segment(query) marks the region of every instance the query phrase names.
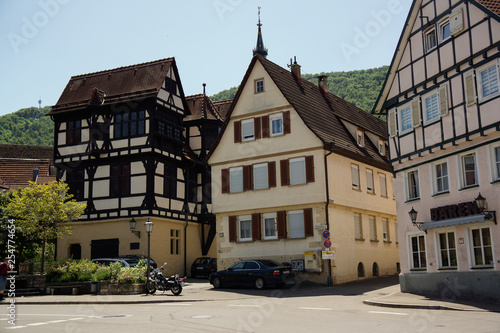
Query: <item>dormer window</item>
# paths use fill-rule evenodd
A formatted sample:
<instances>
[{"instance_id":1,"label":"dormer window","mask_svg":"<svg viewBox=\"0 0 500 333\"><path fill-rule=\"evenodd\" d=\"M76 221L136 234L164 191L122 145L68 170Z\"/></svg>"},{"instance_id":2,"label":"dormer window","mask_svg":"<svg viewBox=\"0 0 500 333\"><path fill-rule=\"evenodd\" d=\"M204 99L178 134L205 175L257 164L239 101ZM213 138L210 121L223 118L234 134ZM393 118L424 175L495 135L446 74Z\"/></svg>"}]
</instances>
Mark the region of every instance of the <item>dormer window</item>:
<instances>
[{"instance_id":1,"label":"dormer window","mask_svg":"<svg viewBox=\"0 0 500 333\"><path fill-rule=\"evenodd\" d=\"M256 94L264 92L264 79L259 79L255 80L255 92Z\"/></svg>"},{"instance_id":2,"label":"dormer window","mask_svg":"<svg viewBox=\"0 0 500 333\"><path fill-rule=\"evenodd\" d=\"M364 147L364 132L360 130L357 130L357 142L358 146L363 147Z\"/></svg>"},{"instance_id":3,"label":"dormer window","mask_svg":"<svg viewBox=\"0 0 500 333\"><path fill-rule=\"evenodd\" d=\"M383 156L385 155L385 142L383 140L379 139L378 142L378 146L379 154Z\"/></svg>"}]
</instances>

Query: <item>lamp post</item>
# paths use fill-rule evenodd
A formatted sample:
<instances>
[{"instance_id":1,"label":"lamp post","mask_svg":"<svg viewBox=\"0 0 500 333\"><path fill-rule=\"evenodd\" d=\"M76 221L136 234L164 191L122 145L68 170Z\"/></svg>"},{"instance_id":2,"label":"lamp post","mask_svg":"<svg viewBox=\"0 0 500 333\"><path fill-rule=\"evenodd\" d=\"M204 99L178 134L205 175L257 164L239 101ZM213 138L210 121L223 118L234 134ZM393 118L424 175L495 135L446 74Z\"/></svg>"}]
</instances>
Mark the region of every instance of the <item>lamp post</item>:
<instances>
[{"instance_id":1,"label":"lamp post","mask_svg":"<svg viewBox=\"0 0 500 333\"><path fill-rule=\"evenodd\" d=\"M147 264L146 283L146 287L148 282L150 271L150 237L154 224L150 219L148 216L148 218L144 225L145 225L145 229L147 233L148 237L148 251ZM149 293L147 287L146 290L146 294L148 294Z\"/></svg>"},{"instance_id":2,"label":"lamp post","mask_svg":"<svg viewBox=\"0 0 500 333\"><path fill-rule=\"evenodd\" d=\"M417 222L417 216L418 212L412 207L411 211L408 212L413 225L417 227L419 229L417 230L423 231L423 226L424 222Z\"/></svg>"},{"instance_id":3,"label":"lamp post","mask_svg":"<svg viewBox=\"0 0 500 333\"><path fill-rule=\"evenodd\" d=\"M476 204L479 209L481 214L485 216L485 218L492 221L496 224L497 224L496 217L496 211L487 211L485 210L486 206L486 198L485 198L479 193L478 197L476 198L475 199Z\"/></svg>"},{"instance_id":4,"label":"lamp post","mask_svg":"<svg viewBox=\"0 0 500 333\"><path fill-rule=\"evenodd\" d=\"M132 233L134 233L139 239L140 237L140 231L135 230L136 226L136 222L134 218L132 218L129 222L129 226Z\"/></svg>"}]
</instances>

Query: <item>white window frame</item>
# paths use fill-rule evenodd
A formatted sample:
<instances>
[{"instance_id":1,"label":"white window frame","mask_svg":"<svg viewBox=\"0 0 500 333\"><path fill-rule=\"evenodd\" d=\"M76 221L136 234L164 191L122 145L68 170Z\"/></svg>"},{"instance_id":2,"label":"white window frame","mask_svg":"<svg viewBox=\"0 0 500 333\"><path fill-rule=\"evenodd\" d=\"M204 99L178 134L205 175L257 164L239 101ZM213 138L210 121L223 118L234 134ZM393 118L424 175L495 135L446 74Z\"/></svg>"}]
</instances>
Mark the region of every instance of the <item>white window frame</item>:
<instances>
[{"instance_id":1,"label":"white window frame","mask_svg":"<svg viewBox=\"0 0 500 333\"><path fill-rule=\"evenodd\" d=\"M380 187L380 195L383 197L388 197L387 188L387 179L386 175L382 173L378 173L379 177Z\"/></svg>"},{"instance_id":2,"label":"white window frame","mask_svg":"<svg viewBox=\"0 0 500 333\"><path fill-rule=\"evenodd\" d=\"M438 90L435 90L422 96L422 105L424 120L424 125L430 124L435 122L439 120L441 115L440 104L440 102ZM428 113L429 109L427 104L427 100L431 98L435 98L435 105L433 105L435 108L435 112L434 110L432 114L434 116L430 119Z\"/></svg>"},{"instance_id":3,"label":"white window frame","mask_svg":"<svg viewBox=\"0 0 500 333\"><path fill-rule=\"evenodd\" d=\"M269 116L269 127L270 135L271 137L280 136L284 134L283 121L283 113L279 113L277 114L273 114ZM274 133L273 121L277 121L280 120L281 122L281 130L282 131Z\"/></svg>"},{"instance_id":4,"label":"white window frame","mask_svg":"<svg viewBox=\"0 0 500 333\"><path fill-rule=\"evenodd\" d=\"M304 238L305 236L304 212L304 210L298 210L296 211L292 211L288 212L288 234L289 238L293 239L294 238ZM293 232L296 228L299 232ZM296 225L292 225L292 223L296 223Z\"/></svg>"},{"instance_id":5,"label":"white window frame","mask_svg":"<svg viewBox=\"0 0 500 333\"><path fill-rule=\"evenodd\" d=\"M492 177L492 182L500 181L500 144L496 144L498 145L493 145L491 148L491 153L492 173L491 171ZM497 153L497 149L498 151L498 156Z\"/></svg>"},{"instance_id":6,"label":"white window frame","mask_svg":"<svg viewBox=\"0 0 500 333\"><path fill-rule=\"evenodd\" d=\"M406 194L406 201L410 201L420 199L421 194L420 192L419 177L419 173L418 169L414 169L407 172L406 172L405 176ZM414 197L411 196L410 187L414 184L410 184L410 175L412 174L416 174L415 184L416 190L416 196Z\"/></svg>"},{"instance_id":7,"label":"white window frame","mask_svg":"<svg viewBox=\"0 0 500 333\"><path fill-rule=\"evenodd\" d=\"M451 38L452 34L451 33L451 26L449 18L447 18L438 23L438 33L439 43L441 43ZM449 36L445 38L443 36L443 26L444 28L447 24L449 28Z\"/></svg>"},{"instance_id":8,"label":"white window frame","mask_svg":"<svg viewBox=\"0 0 500 333\"><path fill-rule=\"evenodd\" d=\"M449 164L447 160L442 160L431 164L431 168L432 168L431 172L432 176L433 194L437 195L445 193L449 193L450 189L450 175ZM443 165L446 165L446 175L441 175L440 177L437 170L438 166L441 166L441 171ZM444 180L446 179L447 188L442 188L444 189L439 190L439 179L443 180L443 186L444 184Z\"/></svg>"},{"instance_id":9,"label":"white window frame","mask_svg":"<svg viewBox=\"0 0 500 333\"><path fill-rule=\"evenodd\" d=\"M443 229L436 233L436 238L435 236L436 244L436 248L439 268L444 269L458 269L458 255L457 242L456 233L454 229ZM448 257L449 265L444 265L442 255L442 251L445 251ZM446 248L441 247L441 235L445 235L446 240ZM449 242L450 234L454 234L453 235L454 248L451 248ZM456 259L455 265L452 265L451 258L451 252L455 251L455 261Z\"/></svg>"},{"instance_id":10,"label":"white window frame","mask_svg":"<svg viewBox=\"0 0 500 333\"><path fill-rule=\"evenodd\" d=\"M369 215L370 234L370 240L373 241L378 241L377 230L377 224L376 217L372 215Z\"/></svg>"},{"instance_id":11,"label":"white window frame","mask_svg":"<svg viewBox=\"0 0 500 333\"><path fill-rule=\"evenodd\" d=\"M229 168L229 192L232 193L236 193L243 192L243 167L235 167L233 168ZM237 174L240 173L242 177L235 178L239 175Z\"/></svg>"},{"instance_id":12,"label":"white window frame","mask_svg":"<svg viewBox=\"0 0 500 333\"><path fill-rule=\"evenodd\" d=\"M263 239L268 240L273 240L278 239L277 222L277 214L275 213L267 213L263 215L262 221ZM273 230L274 228L274 235L268 235L267 232L266 224L267 220L273 220L268 222L272 223L274 225Z\"/></svg>"},{"instance_id":13,"label":"white window frame","mask_svg":"<svg viewBox=\"0 0 500 333\"><path fill-rule=\"evenodd\" d=\"M479 227L470 227L468 231L469 242L470 260L471 267L478 268L493 268L495 260L494 253L493 245L492 234L490 226L481 226ZM474 248L481 248L481 258L483 261L483 264L476 263L474 252ZM473 231L478 229L480 232L480 246L475 246L474 242ZM484 239L482 231L483 229L487 229L489 231L490 245L484 245ZM485 253L485 248L489 247L492 255L491 262L486 264L484 261L486 260Z\"/></svg>"},{"instance_id":14,"label":"white window frame","mask_svg":"<svg viewBox=\"0 0 500 333\"><path fill-rule=\"evenodd\" d=\"M374 183L374 179L373 170L367 168L366 171L367 193L375 194Z\"/></svg>"},{"instance_id":15,"label":"white window frame","mask_svg":"<svg viewBox=\"0 0 500 333\"><path fill-rule=\"evenodd\" d=\"M478 166L477 159L477 155L476 151L472 151L458 156L459 162L458 160L459 172L459 184L461 185L461 189L477 186L479 183ZM471 172L466 170L465 165L465 158L472 156L474 159L474 173L475 183L473 184L467 184L467 172Z\"/></svg>"},{"instance_id":16,"label":"white window frame","mask_svg":"<svg viewBox=\"0 0 500 333\"><path fill-rule=\"evenodd\" d=\"M252 216L250 215L247 215L243 216L239 216L238 219L238 231L239 241L245 242L246 241L251 241L253 240L252 235ZM243 225L242 224L244 221L245 225L249 225L249 228L247 237L243 237L242 229Z\"/></svg>"},{"instance_id":17,"label":"white window frame","mask_svg":"<svg viewBox=\"0 0 500 333\"><path fill-rule=\"evenodd\" d=\"M496 97L496 96L500 95L500 75L499 62L495 61L494 63L490 63L481 67L476 70L477 90L478 98L480 102L483 102ZM496 78L495 76L497 89L495 92L491 93L484 97L484 93L482 81L482 73L493 68L496 70Z\"/></svg>"},{"instance_id":18,"label":"white window frame","mask_svg":"<svg viewBox=\"0 0 500 333\"><path fill-rule=\"evenodd\" d=\"M355 229L354 227L355 233L355 240L359 240L363 241L364 240L363 235L362 216L360 213L354 213L354 223Z\"/></svg>"},{"instance_id":19,"label":"white window frame","mask_svg":"<svg viewBox=\"0 0 500 333\"><path fill-rule=\"evenodd\" d=\"M410 270L427 270L427 251L426 238L424 233L414 233L412 234L408 234L408 248L409 262ZM415 265L414 256L413 242L413 238L417 238L417 244L418 248L416 252L418 255L418 266ZM422 251L420 240L423 239L424 248ZM424 260L422 263L422 255ZM423 263L426 266L422 266Z\"/></svg>"},{"instance_id":20,"label":"white window frame","mask_svg":"<svg viewBox=\"0 0 500 333\"><path fill-rule=\"evenodd\" d=\"M359 166L355 164L351 164L351 171L352 175L351 179L352 185L352 189L359 190L360 190L360 181L359 170ZM357 181L357 184L354 182Z\"/></svg>"},{"instance_id":21,"label":"white window frame","mask_svg":"<svg viewBox=\"0 0 500 333\"><path fill-rule=\"evenodd\" d=\"M256 190L267 189L269 188L268 169L268 163L260 163L262 164L257 164L253 165L252 169L253 175L253 189ZM261 181L264 184L266 185L260 185ZM266 169L263 172L262 169ZM258 171L262 171L262 175L260 172ZM261 180L261 177L265 178Z\"/></svg>"},{"instance_id":22,"label":"white window frame","mask_svg":"<svg viewBox=\"0 0 500 333\"><path fill-rule=\"evenodd\" d=\"M305 157L301 157L297 158L293 158L289 160L289 169L290 181L290 185L298 185L305 184L307 183L306 178L306 172ZM301 163L302 169L292 170L293 169L292 165L296 166L297 169L300 162Z\"/></svg>"},{"instance_id":23,"label":"white window frame","mask_svg":"<svg viewBox=\"0 0 500 333\"><path fill-rule=\"evenodd\" d=\"M411 102L397 108L398 121L399 131L400 135L402 135L412 131L414 127L413 126L413 117L412 106ZM407 129L403 129L403 121L405 121L404 124L409 121L409 125Z\"/></svg>"},{"instance_id":24,"label":"white window frame","mask_svg":"<svg viewBox=\"0 0 500 333\"><path fill-rule=\"evenodd\" d=\"M425 49L427 53L437 48L438 42L438 38L436 28L437 27L433 26L425 31L424 34ZM430 45L430 42L429 37L432 33L434 36L434 45Z\"/></svg>"},{"instance_id":25,"label":"white window frame","mask_svg":"<svg viewBox=\"0 0 500 333\"><path fill-rule=\"evenodd\" d=\"M246 142L255 140L255 130L254 119L253 118L251 119L242 120L241 123L241 131L242 139L241 137L242 142ZM251 136L250 134L250 130L248 130L248 134L246 136L245 133L245 129L250 127L251 131Z\"/></svg>"},{"instance_id":26,"label":"white window frame","mask_svg":"<svg viewBox=\"0 0 500 333\"><path fill-rule=\"evenodd\" d=\"M262 78L260 79L256 79L255 82L255 94L257 94L265 92L264 79Z\"/></svg>"},{"instance_id":27,"label":"white window frame","mask_svg":"<svg viewBox=\"0 0 500 333\"><path fill-rule=\"evenodd\" d=\"M389 219L387 218L382 218L383 232L383 238L384 242L390 242L390 236L389 223Z\"/></svg>"}]
</instances>

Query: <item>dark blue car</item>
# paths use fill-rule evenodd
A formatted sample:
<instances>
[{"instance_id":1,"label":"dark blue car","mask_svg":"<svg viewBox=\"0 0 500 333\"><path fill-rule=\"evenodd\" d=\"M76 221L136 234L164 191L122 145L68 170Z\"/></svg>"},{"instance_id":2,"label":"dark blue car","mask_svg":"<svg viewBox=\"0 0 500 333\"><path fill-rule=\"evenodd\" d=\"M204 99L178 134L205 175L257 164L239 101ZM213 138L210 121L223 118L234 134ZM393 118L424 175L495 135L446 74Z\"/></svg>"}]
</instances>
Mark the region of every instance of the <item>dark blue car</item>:
<instances>
[{"instance_id":1,"label":"dark blue car","mask_svg":"<svg viewBox=\"0 0 500 333\"><path fill-rule=\"evenodd\" d=\"M193 263L191 267L191 277L194 278L201 275L206 276L208 277L210 274L217 271L217 259L212 257L198 257Z\"/></svg>"},{"instance_id":2,"label":"dark blue car","mask_svg":"<svg viewBox=\"0 0 500 333\"><path fill-rule=\"evenodd\" d=\"M295 274L291 266L284 266L273 260L245 260L237 263L225 270L214 273L210 275L210 283L216 288L231 286L235 286L254 287L258 289L261 289L267 286L282 286L295 284Z\"/></svg>"}]
</instances>

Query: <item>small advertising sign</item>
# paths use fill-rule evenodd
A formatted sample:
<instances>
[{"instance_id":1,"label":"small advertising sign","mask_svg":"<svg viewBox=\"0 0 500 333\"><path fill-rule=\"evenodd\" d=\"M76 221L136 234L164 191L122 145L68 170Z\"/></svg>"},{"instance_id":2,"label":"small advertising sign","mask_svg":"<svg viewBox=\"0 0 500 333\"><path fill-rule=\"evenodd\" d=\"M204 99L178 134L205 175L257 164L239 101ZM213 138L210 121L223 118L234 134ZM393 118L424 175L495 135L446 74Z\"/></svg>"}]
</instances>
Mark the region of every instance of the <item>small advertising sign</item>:
<instances>
[{"instance_id":1,"label":"small advertising sign","mask_svg":"<svg viewBox=\"0 0 500 333\"><path fill-rule=\"evenodd\" d=\"M335 251L322 251L322 259L330 259L335 260Z\"/></svg>"}]
</instances>

